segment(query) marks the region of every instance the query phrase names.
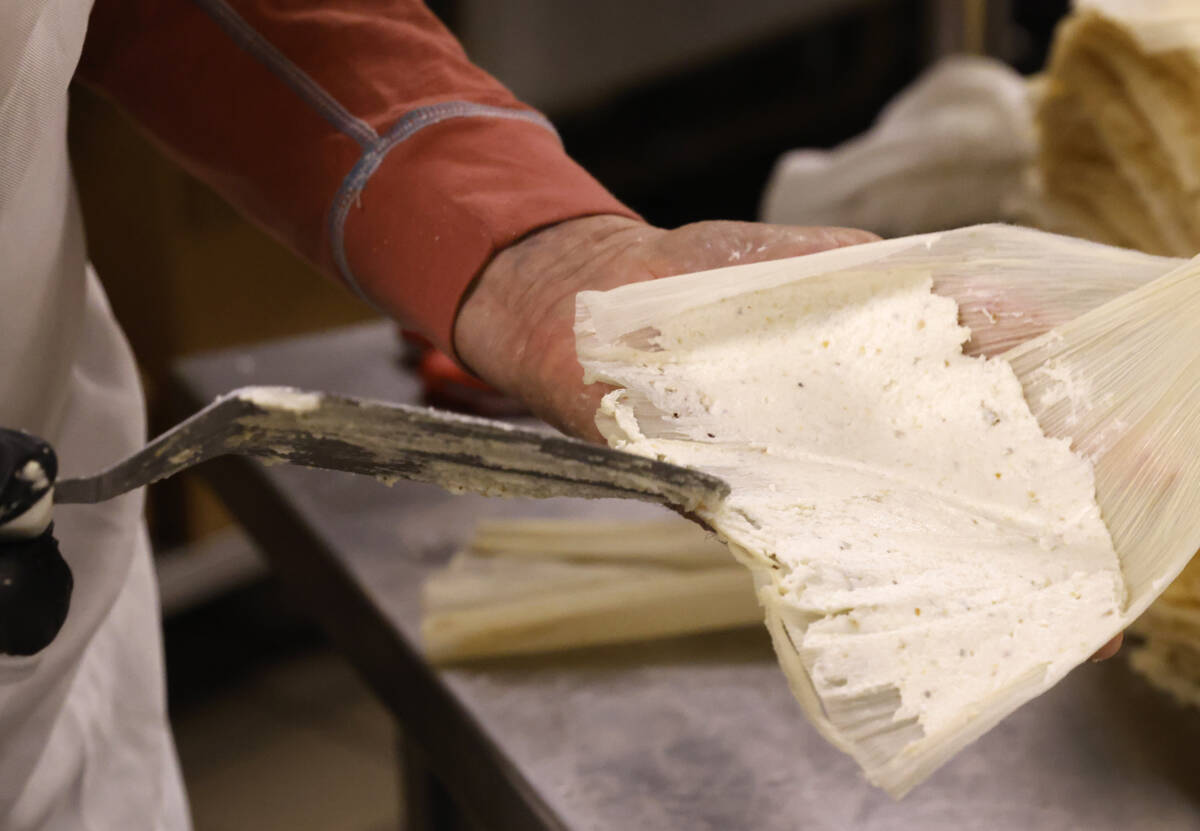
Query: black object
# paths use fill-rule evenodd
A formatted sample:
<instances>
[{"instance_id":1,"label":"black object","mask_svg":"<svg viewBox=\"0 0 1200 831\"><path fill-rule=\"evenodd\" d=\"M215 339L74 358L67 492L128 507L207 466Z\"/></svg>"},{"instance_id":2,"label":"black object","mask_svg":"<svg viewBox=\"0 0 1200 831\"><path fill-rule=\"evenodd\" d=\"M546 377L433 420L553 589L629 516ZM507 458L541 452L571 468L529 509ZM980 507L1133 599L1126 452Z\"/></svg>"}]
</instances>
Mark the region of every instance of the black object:
<instances>
[{"instance_id":1,"label":"black object","mask_svg":"<svg viewBox=\"0 0 1200 831\"><path fill-rule=\"evenodd\" d=\"M73 575L59 551L52 524L41 534L35 538L0 540L0 653L11 655L33 655L48 646L60 630L66 618L73 589Z\"/></svg>"},{"instance_id":2,"label":"black object","mask_svg":"<svg viewBox=\"0 0 1200 831\"><path fill-rule=\"evenodd\" d=\"M42 439L20 431L0 428L0 653L11 655L33 655L48 646L60 630L66 618L73 589L73 575L60 553L51 522L46 528L30 528L25 536L5 535L3 526L18 519L45 497L57 477L57 458L51 446Z\"/></svg>"},{"instance_id":3,"label":"black object","mask_svg":"<svg viewBox=\"0 0 1200 831\"><path fill-rule=\"evenodd\" d=\"M40 500L57 477L57 458L51 446L42 439L22 431L0 428L0 526L20 516ZM41 477L26 478L23 473L30 462L36 462L40 469Z\"/></svg>"}]
</instances>

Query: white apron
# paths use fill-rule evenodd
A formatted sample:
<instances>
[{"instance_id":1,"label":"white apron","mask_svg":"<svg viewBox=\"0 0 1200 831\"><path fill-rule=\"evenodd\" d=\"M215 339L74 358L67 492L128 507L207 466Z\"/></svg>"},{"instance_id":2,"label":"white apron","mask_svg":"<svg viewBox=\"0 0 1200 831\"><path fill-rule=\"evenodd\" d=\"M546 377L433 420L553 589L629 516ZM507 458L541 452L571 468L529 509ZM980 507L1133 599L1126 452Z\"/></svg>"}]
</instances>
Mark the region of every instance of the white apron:
<instances>
[{"instance_id":1,"label":"white apron","mask_svg":"<svg viewBox=\"0 0 1200 831\"><path fill-rule=\"evenodd\" d=\"M131 831L145 829L180 831L189 827L177 761L167 728L157 599L139 492L98 506L63 506L56 509L56 535L76 580L70 611L62 631L44 652L28 657L0 656L0 828L4 831ZM145 426L141 393L132 356L85 257L83 232L69 171L66 142L67 88L81 52L91 0L11 0L0 4L0 425L27 429L48 439L58 451L61 477L96 471L143 443Z\"/></svg>"}]
</instances>

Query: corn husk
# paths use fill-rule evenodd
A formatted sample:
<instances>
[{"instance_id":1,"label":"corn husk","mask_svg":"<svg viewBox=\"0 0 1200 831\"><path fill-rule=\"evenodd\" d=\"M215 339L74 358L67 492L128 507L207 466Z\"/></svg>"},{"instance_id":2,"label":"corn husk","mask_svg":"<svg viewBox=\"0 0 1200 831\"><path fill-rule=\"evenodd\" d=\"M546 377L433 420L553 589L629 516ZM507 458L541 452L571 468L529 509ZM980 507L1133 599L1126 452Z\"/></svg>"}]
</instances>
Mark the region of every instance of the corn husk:
<instances>
[{"instance_id":1,"label":"corn husk","mask_svg":"<svg viewBox=\"0 0 1200 831\"><path fill-rule=\"evenodd\" d=\"M1183 572L1135 623L1131 630L1142 639L1142 643L1131 650L1130 665L1156 686L1171 694L1180 704L1200 707L1200 559L1195 558Z\"/></svg>"},{"instance_id":2,"label":"corn husk","mask_svg":"<svg viewBox=\"0 0 1200 831\"><path fill-rule=\"evenodd\" d=\"M1112 635L1129 622L1179 573L1200 543L1200 517L1186 507L1200 495L1200 468L1185 451L1200 433L1200 330L1192 325L1200 311L1200 279L1190 279L1197 266L1004 225L979 227L887 241L790 260L747 265L625 287L614 293L580 294L576 329L580 358L591 377L616 377L638 350L652 350L656 322L695 308L805 280L842 280L865 273L932 274L935 290L962 297L961 316L972 325L976 350L991 352L1036 335L1041 336L1009 354L1032 409L1048 435L1069 437L1096 465L1097 498L1111 531L1129 588L1129 600L1121 620L1113 620ZM876 695L822 699L816 692L786 621L774 608L770 571L754 570L778 658L806 715L831 742L856 758L872 781L901 796L953 755L1023 703L1045 691L1060 678L1032 671L977 705L936 742L924 741L919 752L907 750L922 734L919 724L895 717L900 701L893 687L883 687ZM636 396L628 396L639 424L657 424L671 438L669 424ZM752 568L756 558L742 551ZM1062 323L1087 311L1077 322Z\"/></svg>"},{"instance_id":3,"label":"corn husk","mask_svg":"<svg viewBox=\"0 0 1200 831\"><path fill-rule=\"evenodd\" d=\"M650 522L553 520L514 520L481 522L469 546L428 579L423 590L422 636L426 652L433 661L446 662L568 649L733 628L759 623L761 617L750 577L721 544L690 523L679 519Z\"/></svg>"},{"instance_id":4,"label":"corn husk","mask_svg":"<svg viewBox=\"0 0 1200 831\"><path fill-rule=\"evenodd\" d=\"M705 534L691 524L683 521L650 520L644 521L551 519L543 520L484 520L476 525L468 550L473 556L503 558L507 564L514 560L543 560L601 564L607 563L640 566L655 565L681 569L728 568L733 566L727 550L716 538Z\"/></svg>"},{"instance_id":5,"label":"corn husk","mask_svg":"<svg viewBox=\"0 0 1200 831\"><path fill-rule=\"evenodd\" d=\"M1200 6L1187 0L1082 0L1058 30L1050 64L1039 89L1037 112L1039 139L1037 177L1043 200L1038 219L1047 226L1152 252L1190 254L1200 249L1200 113ZM1195 670L1200 649L1200 628L1179 625L1189 614L1200 589L1185 580L1190 589L1168 591L1150 607L1135 629L1146 641L1131 652L1131 665L1154 683L1186 702L1200 705L1200 671Z\"/></svg>"},{"instance_id":6,"label":"corn husk","mask_svg":"<svg viewBox=\"0 0 1200 831\"><path fill-rule=\"evenodd\" d=\"M1126 622L1131 622L1169 585L1200 547L1200 513L1194 509L1200 494L1200 458L1191 449L1200 432L1200 328L1194 324L1200 312L1200 261L1188 261L1166 275L1004 355L1022 380L1029 405L1047 435L1071 438L1076 449L1092 460L1095 469L1097 498L1122 563L1128 591Z\"/></svg>"},{"instance_id":7,"label":"corn husk","mask_svg":"<svg viewBox=\"0 0 1200 831\"><path fill-rule=\"evenodd\" d=\"M1046 220L1052 226L1116 244L1129 245L1151 252L1190 256L1200 249L1200 145L1194 140L1200 129L1200 7L1185 0L1088 0L1059 26L1036 108L1039 147L1036 166Z\"/></svg>"},{"instance_id":8,"label":"corn husk","mask_svg":"<svg viewBox=\"0 0 1200 831\"><path fill-rule=\"evenodd\" d=\"M674 308L680 313L748 292L769 290L801 279L863 268L925 269L934 276L934 290L958 300L961 320L973 332L965 350L972 354L996 354L1036 337L1164 274L1182 262L1176 258L1153 256L1080 239L1014 226L992 224L900 238L784 260L719 269L720 279L694 281L684 293L673 283L652 280L623 288L619 306L590 301L583 311L586 316L588 361L619 360L625 345L636 346L638 334L648 330L665 308Z\"/></svg>"}]
</instances>

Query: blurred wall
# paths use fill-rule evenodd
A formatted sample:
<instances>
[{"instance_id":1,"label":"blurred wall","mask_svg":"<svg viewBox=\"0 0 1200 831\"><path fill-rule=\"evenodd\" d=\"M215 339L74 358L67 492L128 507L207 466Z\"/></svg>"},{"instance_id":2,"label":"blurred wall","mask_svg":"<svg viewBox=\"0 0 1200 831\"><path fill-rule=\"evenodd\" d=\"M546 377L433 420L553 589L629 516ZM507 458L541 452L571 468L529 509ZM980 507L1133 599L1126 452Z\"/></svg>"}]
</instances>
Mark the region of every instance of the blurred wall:
<instances>
[{"instance_id":1,"label":"blurred wall","mask_svg":"<svg viewBox=\"0 0 1200 831\"><path fill-rule=\"evenodd\" d=\"M628 88L646 84L732 54L783 32L811 25L837 13L868 5L868 0L745 0L733 3L722 0L460 0L452 5L451 21L472 59L501 79L522 99L553 114L586 108Z\"/></svg>"}]
</instances>

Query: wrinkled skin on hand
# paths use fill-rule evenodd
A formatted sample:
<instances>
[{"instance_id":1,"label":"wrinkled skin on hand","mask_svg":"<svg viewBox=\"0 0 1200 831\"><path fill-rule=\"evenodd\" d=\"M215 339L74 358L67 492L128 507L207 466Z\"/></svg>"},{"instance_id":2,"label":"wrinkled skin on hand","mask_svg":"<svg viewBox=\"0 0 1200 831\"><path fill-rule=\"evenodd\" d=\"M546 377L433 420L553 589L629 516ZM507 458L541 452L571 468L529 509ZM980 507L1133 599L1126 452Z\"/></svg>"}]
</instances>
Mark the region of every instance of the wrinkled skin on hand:
<instances>
[{"instance_id":1,"label":"wrinkled skin on hand","mask_svg":"<svg viewBox=\"0 0 1200 831\"><path fill-rule=\"evenodd\" d=\"M725 221L700 222L668 231L619 216L595 216L567 221L537 232L499 253L482 273L460 309L454 332L454 348L467 367L498 389L525 402L535 414L569 434L596 441L602 440L593 422L601 397L612 388L600 384L584 385L574 340L575 296L581 290L607 290L624 284L732 265L791 257L874 240L874 234L848 228L796 227ZM1116 654L1121 640L1120 635L1094 656L1098 660Z\"/></svg>"},{"instance_id":2,"label":"wrinkled skin on hand","mask_svg":"<svg viewBox=\"0 0 1200 831\"><path fill-rule=\"evenodd\" d=\"M611 388L600 385L584 386L574 343L575 294L582 290L607 290L624 284L726 266L801 255L876 239L874 235L857 230L830 228L798 228L734 222L702 222L667 231L619 216L600 216L568 221L537 233L499 253L487 267L459 312L454 335L457 354L470 369L499 389L526 402L535 414L569 434L600 441L593 419L601 396Z\"/></svg>"}]
</instances>

